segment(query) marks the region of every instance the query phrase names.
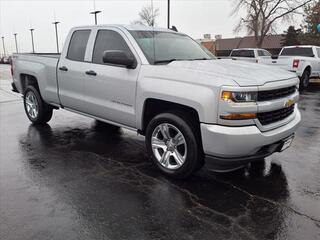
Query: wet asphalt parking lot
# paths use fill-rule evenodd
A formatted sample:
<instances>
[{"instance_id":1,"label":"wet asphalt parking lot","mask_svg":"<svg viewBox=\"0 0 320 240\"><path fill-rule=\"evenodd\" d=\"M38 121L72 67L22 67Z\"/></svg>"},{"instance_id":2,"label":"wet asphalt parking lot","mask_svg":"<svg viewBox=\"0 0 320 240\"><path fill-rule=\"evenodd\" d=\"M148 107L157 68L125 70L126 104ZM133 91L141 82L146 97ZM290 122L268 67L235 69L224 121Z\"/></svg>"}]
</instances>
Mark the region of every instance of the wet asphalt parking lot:
<instances>
[{"instance_id":1,"label":"wet asphalt parking lot","mask_svg":"<svg viewBox=\"0 0 320 240\"><path fill-rule=\"evenodd\" d=\"M306 91L302 92L299 105L302 115L302 122L291 148L280 154L276 153L260 164L250 166L232 173L222 174L215 173L205 168L189 179L182 181L172 180L161 175L151 164L147 157L143 137L124 129L116 130L91 119L61 110L54 112L54 116L47 126L32 126L24 113L21 96L10 92L10 76L8 66L0 66L0 239L40 239L140 239L261 239L320 239L320 81L313 83Z\"/></svg>"}]
</instances>

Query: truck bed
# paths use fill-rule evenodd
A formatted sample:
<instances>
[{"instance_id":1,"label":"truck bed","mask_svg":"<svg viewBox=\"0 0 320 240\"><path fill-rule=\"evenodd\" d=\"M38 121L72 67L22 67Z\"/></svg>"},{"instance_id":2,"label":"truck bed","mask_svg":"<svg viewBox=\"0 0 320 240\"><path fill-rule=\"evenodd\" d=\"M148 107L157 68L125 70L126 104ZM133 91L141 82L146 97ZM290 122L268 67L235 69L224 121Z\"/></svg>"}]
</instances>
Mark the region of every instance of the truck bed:
<instances>
[{"instance_id":1,"label":"truck bed","mask_svg":"<svg viewBox=\"0 0 320 240\"><path fill-rule=\"evenodd\" d=\"M13 68L15 69L14 74L15 74L14 79L16 80L15 84L19 92L23 94L24 87L19 80L23 79L25 75L30 75L35 77L38 81L39 87L41 91L43 98L50 102L55 103L59 103L58 93L57 91L58 87L56 70L59 62L60 54L52 53L24 53L20 54L13 54Z\"/></svg>"},{"instance_id":2,"label":"truck bed","mask_svg":"<svg viewBox=\"0 0 320 240\"><path fill-rule=\"evenodd\" d=\"M43 57L56 58L60 58L60 55L62 54L58 53L20 53L15 55L21 55L34 56Z\"/></svg>"}]
</instances>

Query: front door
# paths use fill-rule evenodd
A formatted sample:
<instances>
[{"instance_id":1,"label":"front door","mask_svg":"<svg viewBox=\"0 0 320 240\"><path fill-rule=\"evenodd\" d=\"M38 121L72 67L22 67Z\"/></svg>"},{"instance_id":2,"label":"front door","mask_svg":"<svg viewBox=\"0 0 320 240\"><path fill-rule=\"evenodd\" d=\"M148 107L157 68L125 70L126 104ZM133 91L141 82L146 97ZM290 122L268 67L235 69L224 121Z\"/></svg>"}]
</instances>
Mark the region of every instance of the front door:
<instances>
[{"instance_id":1,"label":"front door","mask_svg":"<svg viewBox=\"0 0 320 240\"><path fill-rule=\"evenodd\" d=\"M108 28L97 31L94 47L92 53L92 63L88 64L87 75L84 82L84 89L86 111L91 115L115 122L129 126L134 127L136 123L135 112L135 104L136 86L140 65L139 63L135 69L129 69L123 66L112 65L103 63L103 52L109 50L121 50L126 52L137 58L133 53L132 49L124 34L116 29L106 29Z\"/></svg>"}]
</instances>

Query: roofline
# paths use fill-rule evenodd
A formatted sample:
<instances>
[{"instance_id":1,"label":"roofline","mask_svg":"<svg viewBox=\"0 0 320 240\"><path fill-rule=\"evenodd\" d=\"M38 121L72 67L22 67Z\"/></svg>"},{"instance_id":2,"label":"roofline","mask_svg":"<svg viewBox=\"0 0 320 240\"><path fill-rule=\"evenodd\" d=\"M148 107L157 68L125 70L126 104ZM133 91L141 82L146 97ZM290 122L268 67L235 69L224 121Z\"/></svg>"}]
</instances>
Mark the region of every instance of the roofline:
<instances>
[{"instance_id":1,"label":"roofline","mask_svg":"<svg viewBox=\"0 0 320 240\"><path fill-rule=\"evenodd\" d=\"M288 48L303 47L310 47L308 48L313 47L320 47L320 46L314 45L292 45L290 46L285 46L282 48Z\"/></svg>"},{"instance_id":2,"label":"roofline","mask_svg":"<svg viewBox=\"0 0 320 240\"><path fill-rule=\"evenodd\" d=\"M267 50L263 48L234 48L236 49L231 49L234 50Z\"/></svg>"},{"instance_id":3,"label":"roofline","mask_svg":"<svg viewBox=\"0 0 320 240\"><path fill-rule=\"evenodd\" d=\"M164 28L147 26L143 25L135 25L117 24L100 24L96 25L85 25L75 26L71 29L76 29L91 28L89 29L95 28L114 27L122 29L126 29L128 31L134 30L143 31L156 31L169 32L176 33L176 32L170 29Z\"/></svg>"},{"instance_id":4,"label":"roofline","mask_svg":"<svg viewBox=\"0 0 320 240\"><path fill-rule=\"evenodd\" d=\"M255 36L244 36L242 37L227 38L215 39L218 40L230 40L241 39L248 38L252 38ZM270 34L272 35L267 35L264 37L270 37L268 36L277 37L284 37L283 34Z\"/></svg>"}]
</instances>

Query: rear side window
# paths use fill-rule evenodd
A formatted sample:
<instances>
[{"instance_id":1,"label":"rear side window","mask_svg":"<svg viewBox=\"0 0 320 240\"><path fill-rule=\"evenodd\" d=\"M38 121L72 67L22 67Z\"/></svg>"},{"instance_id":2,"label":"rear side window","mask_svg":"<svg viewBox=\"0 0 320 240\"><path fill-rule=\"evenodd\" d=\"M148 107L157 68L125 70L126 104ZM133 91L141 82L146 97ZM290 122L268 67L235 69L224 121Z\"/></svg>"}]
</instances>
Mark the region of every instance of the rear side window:
<instances>
[{"instance_id":1,"label":"rear side window","mask_svg":"<svg viewBox=\"0 0 320 240\"><path fill-rule=\"evenodd\" d=\"M268 51L264 50L258 50L258 55L261 56L271 56L271 55Z\"/></svg>"},{"instance_id":2,"label":"rear side window","mask_svg":"<svg viewBox=\"0 0 320 240\"><path fill-rule=\"evenodd\" d=\"M281 56L300 56L309 57L313 56L313 53L312 48L298 47L294 47L296 48L284 48L281 53Z\"/></svg>"},{"instance_id":3,"label":"rear side window","mask_svg":"<svg viewBox=\"0 0 320 240\"><path fill-rule=\"evenodd\" d=\"M320 59L320 48L317 48L318 59L319 57Z\"/></svg>"},{"instance_id":4,"label":"rear side window","mask_svg":"<svg viewBox=\"0 0 320 240\"><path fill-rule=\"evenodd\" d=\"M97 35L93 53L92 61L93 63L104 64L103 61L103 55L104 51L113 50L120 50L125 52L130 55L132 55L132 54L127 44L120 34L114 31L110 30L99 30Z\"/></svg>"},{"instance_id":5,"label":"rear side window","mask_svg":"<svg viewBox=\"0 0 320 240\"><path fill-rule=\"evenodd\" d=\"M84 61L84 58L87 44L89 36L91 31L89 30L78 30L73 33L70 41L68 50L67 54L67 58L71 60L78 61Z\"/></svg>"},{"instance_id":6,"label":"rear side window","mask_svg":"<svg viewBox=\"0 0 320 240\"><path fill-rule=\"evenodd\" d=\"M252 50L233 50L231 56L234 57L241 57L254 58L254 51Z\"/></svg>"}]
</instances>

